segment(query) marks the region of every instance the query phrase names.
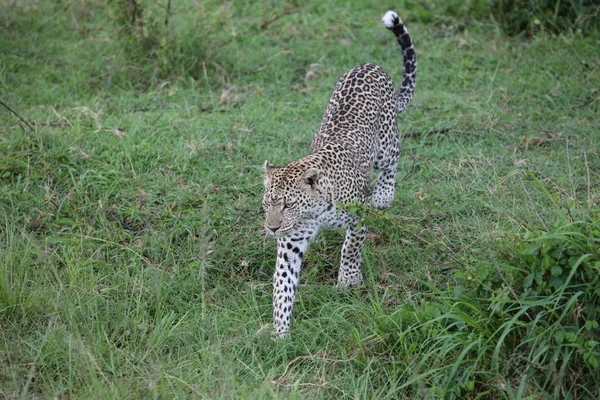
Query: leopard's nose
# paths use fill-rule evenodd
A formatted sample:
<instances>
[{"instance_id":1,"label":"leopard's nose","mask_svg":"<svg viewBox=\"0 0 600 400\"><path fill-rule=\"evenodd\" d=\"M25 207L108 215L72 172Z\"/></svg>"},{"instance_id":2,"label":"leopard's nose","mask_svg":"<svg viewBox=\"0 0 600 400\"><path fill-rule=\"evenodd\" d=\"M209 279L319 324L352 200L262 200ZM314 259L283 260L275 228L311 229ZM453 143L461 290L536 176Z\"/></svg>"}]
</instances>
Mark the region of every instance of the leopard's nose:
<instances>
[{"instance_id":1,"label":"leopard's nose","mask_svg":"<svg viewBox=\"0 0 600 400\"><path fill-rule=\"evenodd\" d=\"M267 229L273 233L274 233L281 227L273 227L267 226Z\"/></svg>"}]
</instances>

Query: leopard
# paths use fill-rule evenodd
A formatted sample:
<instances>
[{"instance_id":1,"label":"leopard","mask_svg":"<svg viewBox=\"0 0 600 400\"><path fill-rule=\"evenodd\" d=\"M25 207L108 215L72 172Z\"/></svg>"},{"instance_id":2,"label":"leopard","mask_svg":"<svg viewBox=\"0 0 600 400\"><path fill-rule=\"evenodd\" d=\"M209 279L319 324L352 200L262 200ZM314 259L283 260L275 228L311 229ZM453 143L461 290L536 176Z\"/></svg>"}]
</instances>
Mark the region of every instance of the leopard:
<instances>
[{"instance_id":1,"label":"leopard","mask_svg":"<svg viewBox=\"0 0 600 400\"><path fill-rule=\"evenodd\" d=\"M341 76L335 87L325 111L319 129L314 135L307 155L282 167L276 167L265 160L264 194L261 206L265 213L264 227L268 235L275 237L277 242L276 266L273 276L273 335L282 339L289 335L290 321L303 259L310 244L322 229L346 229L337 281L338 288L359 285L363 281L362 268L362 247L368 231L357 214L344 206L353 203L383 209L390 207L394 197L400 150L397 119L398 113L406 110L413 97L416 84L417 60L412 40L402 20L396 12L388 11L382 18L383 25L394 34L402 56L403 73L400 88L396 92L393 81L381 67L372 63L366 63L353 68Z\"/></svg>"}]
</instances>

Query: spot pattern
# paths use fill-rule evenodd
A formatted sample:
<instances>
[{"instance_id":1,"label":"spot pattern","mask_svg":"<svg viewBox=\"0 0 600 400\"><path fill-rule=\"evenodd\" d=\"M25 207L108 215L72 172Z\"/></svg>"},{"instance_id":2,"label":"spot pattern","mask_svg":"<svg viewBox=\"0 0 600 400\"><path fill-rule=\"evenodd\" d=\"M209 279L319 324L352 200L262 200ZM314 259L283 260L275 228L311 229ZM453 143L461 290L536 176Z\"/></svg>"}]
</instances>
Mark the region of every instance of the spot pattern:
<instances>
[{"instance_id":1,"label":"spot pattern","mask_svg":"<svg viewBox=\"0 0 600 400\"><path fill-rule=\"evenodd\" d=\"M335 205L355 201L370 204L379 209L389 207L393 201L400 145L397 130L397 113L406 109L413 95L416 81L416 58L411 39L400 18L395 12L389 11L382 19L385 27L394 33L403 55L403 77L400 89L396 94L393 82L380 66L368 63L353 68L340 78L324 113L322 122L312 141L308 155L281 168L277 168L265 162L265 192L262 205L266 215L265 230L277 238L277 258L273 282L273 312L275 335L284 337L289 329L294 300L303 257L312 241L321 229L346 229L345 241L342 247L338 286L345 287L361 283L363 279L361 271L362 257L360 252L366 236L366 229L357 218ZM378 174L374 187L370 187L370 176L375 170Z\"/></svg>"}]
</instances>

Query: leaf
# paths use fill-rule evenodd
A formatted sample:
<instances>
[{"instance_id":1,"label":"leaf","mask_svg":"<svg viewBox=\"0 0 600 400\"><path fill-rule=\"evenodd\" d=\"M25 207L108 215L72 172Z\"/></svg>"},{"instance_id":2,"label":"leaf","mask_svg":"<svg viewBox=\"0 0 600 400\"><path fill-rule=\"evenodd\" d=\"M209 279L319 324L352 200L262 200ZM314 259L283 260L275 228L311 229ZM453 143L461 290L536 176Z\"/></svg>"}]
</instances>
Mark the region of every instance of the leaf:
<instances>
[{"instance_id":1,"label":"leaf","mask_svg":"<svg viewBox=\"0 0 600 400\"><path fill-rule=\"evenodd\" d=\"M577 337L576 333L572 332L565 332L565 338L571 343L576 343L577 341Z\"/></svg>"},{"instance_id":2,"label":"leaf","mask_svg":"<svg viewBox=\"0 0 600 400\"><path fill-rule=\"evenodd\" d=\"M557 247L559 248L556 248L550 252L550 256L556 260L560 260L563 256L563 248L561 247Z\"/></svg>"},{"instance_id":3,"label":"leaf","mask_svg":"<svg viewBox=\"0 0 600 400\"><path fill-rule=\"evenodd\" d=\"M534 278L537 285L541 285L544 283L543 274L541 272L537 272L534 274Z\"/></svg>"},{"instance_id":4,"label":"leaf","mask_svg":"<svg viewBox=\"0 0 600 400\"><path fill-rule=\"evenodd\" d=\"M526 289L530 288L533 282L534 275L532 274L530 274L524 279L523 284L524 289Z\"/></svg>"},{"instance_id":5,"label":"leaf","mask_svg":"<svg viewBox=\"0 0 600 400\"><path fill-rule=\"evenodd\" d=\"M488 277L489 273L489 269L487 265L481 264L477 270L476 273L477 278L481 281L483 281Z\"/></svg>"},{"instance_id":6,"label":"leaf","mask_svg":"<svg viewBox=\"0 0 600 400\"><path fill-rule=\"evenodd\" d=\"M588 330L596 329L600 326L599 325L598 321L594 320L587 320L585 324L585 328Z\"/></svg>"},{"instance_id":7,"label":"leaf","mask_svg":"<svg viewBox=\"0 0 600 400\"><path fill-rule=\"evenodd\" d=\"M552 276L554 277L558 277L562 275L563 271L561 267L556 265L550 269L550 271Z\"/></svg>"},{"instance_id":8,"label":"leaf","mask_svg":"<svg viewBox=\"0 0 600 400\"><path fill-rule=\"evenodd\" d=\"M547 271L554 263L554 260L550 256L546 254L543 258L542 267L543 271Z\"/></svg>"},{"instance_id":9,"label":"leaf","mask_svg":"<svg viewBox=\"0 0 600 400\"><path fill-rule=\"evenodd\" d=\"M453 291L454 297L454 298L458 300L461 296L464 291L464 287L461 285L457 285L459 286L455 286Z\"/></svg>"},{"instance_id":10,"label":"leaf","mask_svg":"<svg viewBox=\"0 0 600 400\"><path fill-rule=\"evenodd\" d=\"M583 356L585 362L587 362L593 369L597 369L600 367L600 363L598 357L595 353L590 353L586 352Z\"/></svg>"},{"instance_id":11,"label":"leaf","mask_svg":"<svg viewBox=\"0 0 600 400\"><path fill-rule=\"evenodd\" d=\"M590 351L592 350L596 347L598 346L599 342L594 340L589 340L586 342L586 346Z\"/></svg>"},{"instance_id":12,"label":"leaf","mask_svg":"<svg viewBox=\"0 0 600 400\"><path fill-rule=\"evenodd\" d=\"M560 288L563 284L564 283L562 279L560 278L554 277L552 278L551 278L549 282L549 286L555 289L556 289Z\"/></svg>"},{"instance_id":13,"label":"leaf","mask_svg":"<svg viewBox=\"0 0 600 400\"><path fill-rule=\"evenodd\" d=\"M554 334L554 340L555 340L557 344L561 344L564 341L565 337L565 332L563 331L556 331Z\"/></svg>"},{"instance_id":14,"label":"leaf","mask_svg":"<svg viewBox=\"0 0 600 400\"><path fill-rule=\"evenodd\" d=\"M524 251L523 249L523 254L530 255L537 255L539 251L540 247L538 244L532 243L534 244L530 244L526 245Z\"/></svg>"},{"instance_id":15,"label":"leaf","mask_svg":"<svg viewBox=\"0 0 600 400\"><path fill-rule=\"evenodd\" d=\"M579 204L577 200L575 199L571 199L571 198L567 200L567 207L571 210L573 210L577 208Z\"/></svg>"}]
</instances>

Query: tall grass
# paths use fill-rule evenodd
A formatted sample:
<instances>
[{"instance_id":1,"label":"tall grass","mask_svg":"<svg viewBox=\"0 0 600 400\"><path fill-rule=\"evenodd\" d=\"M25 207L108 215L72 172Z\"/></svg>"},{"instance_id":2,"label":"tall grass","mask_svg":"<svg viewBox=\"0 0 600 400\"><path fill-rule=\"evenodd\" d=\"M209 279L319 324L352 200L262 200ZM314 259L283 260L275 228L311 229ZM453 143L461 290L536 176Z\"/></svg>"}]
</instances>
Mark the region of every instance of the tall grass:
<instances>
[{"instance_id":1,"label":"tall grass","mask_svg":"<svg viewBox=\"0 0 600 400\"><path fill-rule=\"evenodd\" d=\"M457 273L457 280L453 288L445 289L434 288L430 297L409 299L406 304L378 321L376 334L366 339L367 349L395 357L395 366L403 372L398 390L406 390L423 397L452 397L497 398L505 396L541 398L593 398L598 393L600 352L598 316L600 309L600 260L598 250L600 220L597 214L573 223L562 222L549 231L525 235L514 242L517 247L498 249L498 258Z\"/></svg>"}]
</instances>

